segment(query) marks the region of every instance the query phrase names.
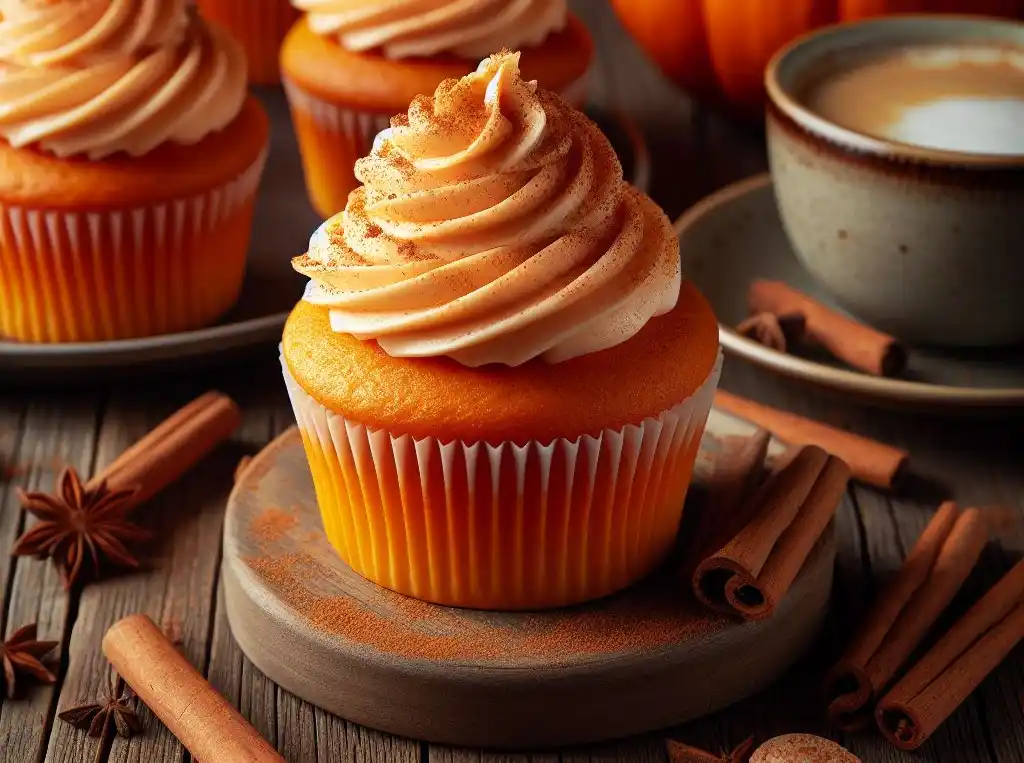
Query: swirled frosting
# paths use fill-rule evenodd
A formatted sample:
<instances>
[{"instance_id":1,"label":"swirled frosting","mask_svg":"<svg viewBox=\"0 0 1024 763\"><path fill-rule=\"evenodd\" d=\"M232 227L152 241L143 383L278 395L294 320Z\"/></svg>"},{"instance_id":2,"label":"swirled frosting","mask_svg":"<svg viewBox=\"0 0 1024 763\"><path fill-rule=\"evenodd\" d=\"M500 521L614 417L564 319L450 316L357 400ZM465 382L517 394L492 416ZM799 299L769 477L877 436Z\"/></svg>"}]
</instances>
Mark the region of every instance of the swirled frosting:
<instances>
[{"instance_id":1,"label":"swirled frosting","mask_svg":"<svg viewBox=\"0 0 1024 763\"><path fill-rule=\"evenodd\" d=\"M293 260L295 268L311 278L304 299L328 307L332 329L375 341L390 355L403 357L448 356L470 367L494 362L514 366L538 357L554 363L610 347L631 338L653 316L669 311L677 301L680 284L678 244L668 219L650 199L624 182L618 158L600 129L558 97L520 79L517 54L503 53L484 60L473 75L442 83L433 97L421 96L377 138L370 156L357 161L356 174L363 185L351 194L346 210L324 223L312 237L308 253Z\"/></svg>"},{"instance_id":2,"label":"swirled frosting","mask_svg":"<svg viewBox=\"0 0 1024 763\"><path fill-rule=\"evenodd\" d=\"M226 32L203 23L184 0L0 0L0 136L14 147L36 145L61 157L83 154L95 160L122 151L134 156L143 155L167 141L190 145L227 125L239 114L246 96L246 65L244 51Z\"/></svg>"},{"instance_id":3,"label":"swirled frosting","mask_svg":"<svg viewBox=\"0 0 1024 763\"><path fill-rule=\"evenodd\" d=\"M308 13L310 27L318 34L336 37L342 46L354 52L380 48L390 58L433 55L447 51L476 60L501 49L529 47L541 44L550 33L563 29L567 19L567 0L293 0L294 6Z\"/></svg>"}]
</instances>

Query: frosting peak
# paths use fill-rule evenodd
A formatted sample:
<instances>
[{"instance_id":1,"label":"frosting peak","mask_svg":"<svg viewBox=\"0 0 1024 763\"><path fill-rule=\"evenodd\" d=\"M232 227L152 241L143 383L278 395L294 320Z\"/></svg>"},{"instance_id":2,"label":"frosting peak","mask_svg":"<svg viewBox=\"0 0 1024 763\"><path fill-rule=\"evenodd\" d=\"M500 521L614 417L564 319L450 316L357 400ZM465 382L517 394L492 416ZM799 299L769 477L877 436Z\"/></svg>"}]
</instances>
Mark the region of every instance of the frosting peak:
<instances>
[{"instance_id":1,"label":"frosting peak","mask_svg":"<svg viewBox=\"0 0 1024 763\"><path fill-rule=\"evenodd\" d=\"M203 23L184 0L0 0L0 136L16 147L36 144L61 157L82 153L95 160L120 151L139 156L168 141L190 144L229 124L240 111L246 95L246 64L243 50L227 33Z\"/></svg>"},{"instance_id":2,"label":"frosting peak","mask_svg":"<svg viewBox=\"0 0 1024 763\"><path fill-rule=\"evenodd\" d=\"M564 29L568 14L566 0L292 0L294 6L309 13L309 25L318 34L336 37L343 47L356 52L379 48L390 58L433 55L447 51L468 58L477 59L504 48L519 48L540 45L550 33Z\"/></svg>"},{"instance_id":3,"label":"frosting peak","mask_svg":"<svg viewBox=\"0 0 1024 763\"><path fill-rule=\"evenodd\" d=\"M556 96L520 79L517 54L503 53L484 60L473 75L441 84L432 98L421 96L376 139L371 155L356 162L356 175L364 185L352 193L345 211L325 222L311 239L309 253L294 260L296 269L312 278L304 299L328 307L333 330L375 340L392 356L449 356L470 367L496 362L515 366L539 356L552 363L610 347L631 337L653 316L673 308L680 286L678 246L668 219L651 200L625 183L615 152L597 126Z\"/></svg>"}]
</instances>

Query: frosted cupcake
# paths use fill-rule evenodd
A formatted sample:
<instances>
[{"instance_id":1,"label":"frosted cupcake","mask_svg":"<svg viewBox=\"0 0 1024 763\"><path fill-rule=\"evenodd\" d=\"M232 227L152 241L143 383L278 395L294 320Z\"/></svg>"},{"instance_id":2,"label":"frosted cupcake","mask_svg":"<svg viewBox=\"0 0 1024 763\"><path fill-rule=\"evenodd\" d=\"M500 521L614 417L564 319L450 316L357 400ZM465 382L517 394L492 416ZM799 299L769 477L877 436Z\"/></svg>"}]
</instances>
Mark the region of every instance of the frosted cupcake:
<instances>
[{"instance_id":1,"label":"frosted cupcake","mask_svg":"<svg viewBox=\"0 0 1024 763\"><path fill-rule=\"evenodd\" d=\"M294 8L289 0L196 0L204 18L224 26L237 38L245 50L249 66L249 77L252 82L263 85L271 85L280 82L279 53L282 41L299 16L299 12Z\"/></svg>"},{"instance_id":2,"label":"frosted cupcake","mask_svg":"<svg viewBox=\"0 0 1024 763\"><path fill-rule=\"evenodd\" d=\"M600 597L629 585L654 569L673 546L699 443L719 374L717 323L706 301L680 274L677 239L666 216L649 198L624 182L617 158L600 129L563 100L520 77L518 54L500 54L485 60L471 76L443 83L432 98L420 97L377 138L371 154L355 165L361 183L343 212L324 223L294 266L312 280L285 327L282 348L284 375L306 448L327 536L342 557L362 575L396 591L443 604L483 608L524 609L564 605Z\"/></svg>"},{"instance_id":3,"label":"frosted cupcake","mask_svg":"<svg viewBox=\"0 0 1024 763\"><path fill-rule=\"evenodd\" d=\"M567 12L566 0L392 0L373 4L364 0L292 0L306 14L291 31L282 47L281 68L301 151L309 194L314 208L325 218L342 210L357 182L351 171L356 160L370 150L374 134L387 127L390 115L405 109L415 96L433 92L442 81L471 73L480 59L505 48L523 49L521 63L524 75L578 105L585 98L586 78L593 56L593 42L583 23Z\"/></svg>"},{"instance_id":4,"label":"frosted cupcake","mask_svg":"<svg viewBox=\"0 0 1024 763\"><path fill-rule=\"evenodd\" d=\"M71 342L121 339L193 329L213 322L235 303L243 279L253 206L269 139L265 112L246 93L246 62L242 49L224 30L203 23L182 0L0 0L0 336L28 342Z\"/></svg>"}]
</instances>

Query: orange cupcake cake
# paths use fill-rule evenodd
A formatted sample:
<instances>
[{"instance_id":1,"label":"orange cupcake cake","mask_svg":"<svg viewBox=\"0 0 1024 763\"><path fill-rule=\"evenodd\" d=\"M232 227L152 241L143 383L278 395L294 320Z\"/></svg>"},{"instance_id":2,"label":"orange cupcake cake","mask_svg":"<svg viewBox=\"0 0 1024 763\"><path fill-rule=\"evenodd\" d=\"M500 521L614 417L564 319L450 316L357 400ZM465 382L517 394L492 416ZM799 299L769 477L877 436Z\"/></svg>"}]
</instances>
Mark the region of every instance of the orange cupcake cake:
<instances>
[{"instance_id":1,"label":"orange cupcake cake","mask_svg":"<svg viewBox=\"0 0 1024 763\"><path fill-rule=\"evenodd\" d=\"M254 84L271 85L280 83L279 52L282 41L300 14L289 0L197 0L197 4L204 18L224 26L237 38L245 50L249 66L249 78Z\"/></svg>"},{"instance_id":2,"label":"orange cupcake cake","mask_svg":"<svg viewBox=\"0 0 1024 763\"><path fill-rule=\"evenodd\" d=\"M653 201L624 182L617 158L600 129L559 97L520 77L518 54L503 53L484 60L473 75L441 84L433 98L421 96L376 139L372 152L355 166L361 183L343 212L324 223L294 266L311 281L283 330L282 357L285 379L305 445L327 536L342 557L360 574L397 591L438 603L479 608L526 609L565 605L606 595L641 579L661 562L674 544L700 439L721 368L716 319L707 303L680 274L677 240L669 221Z\"/></svg>"},{"instance_id":3,"label":"orange cupcake cake","mask_svg":"<svg viewBox=\"0 0 1024 763\"><path fill-rule=\"evenodd\" d=\"M314 208L325 218L342 210L357 182L351 171L354 162L369 151L375 134L388 126L389 116L406 108L415 96L433 92L442 81L471 74L479 59L503 49L523 49L521 63L524 75L578 105L584 100L594 45L582 21L568 13L565 0L392 0L386 3L363 0L292 0L306 14L287 36L281 51L281 70L300 146L309 194Z\"/></svg>"},{"instance_id":4,"label":"orange cupcake cake","mask_svg":"<svg viewBox=\"0 0 1024 763\"><path fill-rule=\"evenodd\" d=\"M260 106L247 96L245 53L224 30L204 24L183 0L0 0L0 336L26 342L70 342L111 340L194 329L213 322L235 303L244 273L253 206L268 144L268 121Z\"/></svg>"}]
</instances>

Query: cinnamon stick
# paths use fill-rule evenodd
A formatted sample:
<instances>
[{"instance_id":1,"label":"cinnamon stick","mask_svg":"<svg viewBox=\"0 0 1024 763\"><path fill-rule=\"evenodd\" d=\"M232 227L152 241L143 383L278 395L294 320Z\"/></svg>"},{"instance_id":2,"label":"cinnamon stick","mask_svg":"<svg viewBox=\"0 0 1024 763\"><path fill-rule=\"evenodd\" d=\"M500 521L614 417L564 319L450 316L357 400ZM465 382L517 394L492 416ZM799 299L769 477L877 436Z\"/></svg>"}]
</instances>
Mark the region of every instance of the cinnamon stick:
<instances>
[{"instance_id":1,"label":"cinnamon stick","mask_svg":"<svg viewBox=\"0 0 1024 763\"><path fill-rule=\"evenodd\" d=\"M125 451L88 484L92 488L105 481L110 490L137 489L131 501L135 505L142 504L179 478L234 432L240 424L241 414L235 402L222 393L212 391L204 394L177 411Z\"/></svg>"},{"instance_id":2,"label":"cinnamon stick","mask_svg":"<svg viewBox=\"0 0 1024 763\"><path fill-rule=\"evenodd\" d=\"M842 658L826 677L825 686L829 721L840 729L849 730L861 728L870 722L872 702L880 696L959 589L973 569L989 535L983 516L976 508L960 511L955 503L947 502L941 506L912 549L896 577L876 602Z\"/></svg>"},{"instance_id":3,"label":"cinnamon stick","mask_svg":"<svg viewBox=\"0 0 1024 763\"><path fill-rule=\"evenodd\" d=\"M754 313L770 313L778 316L800 314L805 317L805 338L821 345L837 358L857 369L876 376L894 376L906 368L906 352L896 339L829 308L805 294L779 281L757 280L751 286L748 293L749 309Z\"/></svg>"},{"instance_id":4,"label":"cinnamon stick","mask_svg":"<svg viewBox=\"0 0 1024 763\"><path fill-rule=\"evenodd\" d=\"M1020 561L967 612L903 678L881 700L875 712L875 719L882 733L894 744L902 749L913 750L921 746L992 670L997 666L1024 635L1024 561Z\"/></svg>"},{"instance_id":5,"label":"cinnamon stick","mask_svg":"<svg viewBox=\"0 0 1024 763\"><path fill-rule=\"evenodd\" d=\"M849 465L855 478L868 484L883 488L891 488L908 465L909 455L906 451L808 419L743 398L719 389L715 396L715 405L720 409L764 428L779 438L793 445L816 445L839 458Z\"/></svg>"},{"instance_id":6,"label":"cinnamon stick","mask_svg":"<svg viewBox=\"0 0 1024 763\"><path fill-rule=\"evenodd\" d=\"M799 448L769 479L765 486L750 499L757 507L748 523L722 547L699 564L693 575L694 594L701 602L718 611L727 612L748 619L762 619L770 616L787 591L834 514L850 476L849 468L839 459L814 446Z\"/></svg>"},{"instance_id":7,"label":"cinnamon stick","mask_svg":"<svg viewBox=\"0 0 1024 763\"><path fill-rule=\"evenodd\" d=\"M283 763L283 759L240 714L185 658L157 626L146 615L132 615L114 624L105 634L102 644L103 652L120 675L139 697L197 759L222 763Z\"/></svg>"}]
</instances>

